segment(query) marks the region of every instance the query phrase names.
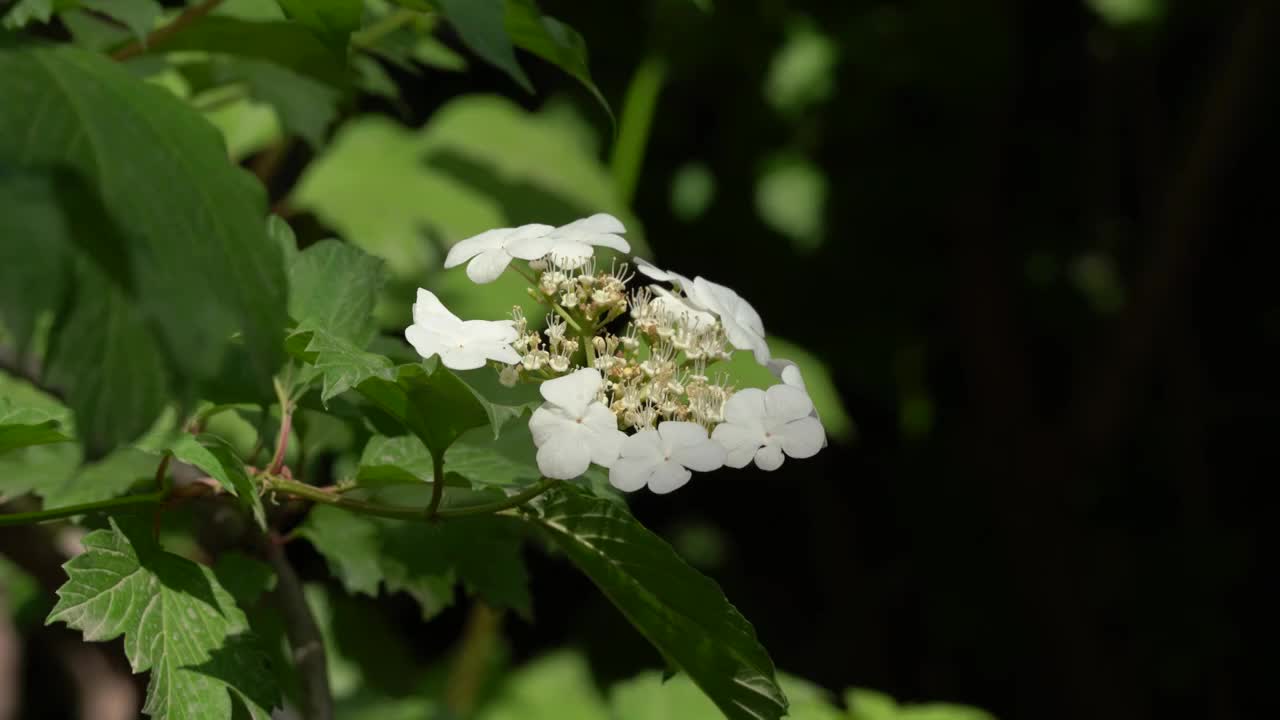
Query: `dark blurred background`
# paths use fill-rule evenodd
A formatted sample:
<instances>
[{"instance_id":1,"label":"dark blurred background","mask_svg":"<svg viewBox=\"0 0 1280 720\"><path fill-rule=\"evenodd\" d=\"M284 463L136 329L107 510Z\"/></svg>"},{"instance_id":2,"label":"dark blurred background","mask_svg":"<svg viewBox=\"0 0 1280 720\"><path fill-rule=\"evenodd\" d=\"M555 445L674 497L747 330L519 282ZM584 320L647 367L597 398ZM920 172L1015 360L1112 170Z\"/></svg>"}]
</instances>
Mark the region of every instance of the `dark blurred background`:
<instances>
[{"instance_id":1,"label":"dark blurred background","mask_svg":"<svg viewBox=\"0 0 1280 720\"><path fill-rule=\"evenodd\" d=\"M779 472L726 472L698 480L670 498L634 497L636 515L693 554L752 622L780 667L835 689L874 686L906 699L941 699L981 705L1003 718L1253 717L1270 684L1270 664L1245 653L1263 627L1261 532L1273 510L1261 491L1277 420L1272 386L1280 318L1265 250L1276 237L1273 129L1277 126L1277 9L1273 2L1011 2L717 1L709 14L689 2L593 3L545 0L544 10L573 24L591 44L593 74L606 96L618 104L641 63L657 63L662 83L633 206L660 263L728 283L756 305L768 326L824 359L857 431L813 460L787 463ZM508 622L518 656L530 656L567 638L586 648L602 682L661 661L585 581L560 562L538 556L533 572L538 625ZM474 90L480 69L450 86L433 83L412 101L421 119L453 91ZM572 82L541 66L534 82L572 90ZM799 89L776 77L801 65ZM522 98L494 71L493 90Z\"/></svg>"},{"instance_id":2,"label":"dark blurred background","mask_svg":"<svg viewBox=\"0 0 1280 720\"><path fill-rule=\"evenodd\" d=\"M817 457L767 473L752 469L701 476L673 496L632 495L633 512L723 586L782 669L830 688L872 687L904 699L976 704L1003 719L1270 718L1276 709L1266 642L1272 605L1262 591L1262 533L1274 510L1262 490L1276 460L1274 373L1280 365L1280 306L1266 249L1277 238L1274 128L1280 126L1280 5L1272 0L916 0L912 1L650 0L623 3L540 0L542 10L571 24L588 40L593 78L619 114L647 93L654 111L647 131L624 136L633 213L658 264L729 284L755 305L769 330L806 349L824 365L853 427ZM562 560L530 552L536 623L505 619L514 661L526 660L567 644L583 649L602 687L663 661L587 581ZM593 125L602 158L610 156L611 123L576 83L554 67L521 56L540 94L525 95L505 75L474 61L465 73L386 71L404 93L398 100L364 95L355 106L419 128L450 100L474 92L499 93L532 110L568 98ZM378 610L425 661L448 657L468 617L464 604L425 626L413 601L401 596L378 600ZM312 155L297 142L283 160L268 153L273 198L307 242L330 233L322 219L288 208L288 196ZM328 577L323 560L302 542L289 551L309 581Z\"/></svg>"}]
</instances>

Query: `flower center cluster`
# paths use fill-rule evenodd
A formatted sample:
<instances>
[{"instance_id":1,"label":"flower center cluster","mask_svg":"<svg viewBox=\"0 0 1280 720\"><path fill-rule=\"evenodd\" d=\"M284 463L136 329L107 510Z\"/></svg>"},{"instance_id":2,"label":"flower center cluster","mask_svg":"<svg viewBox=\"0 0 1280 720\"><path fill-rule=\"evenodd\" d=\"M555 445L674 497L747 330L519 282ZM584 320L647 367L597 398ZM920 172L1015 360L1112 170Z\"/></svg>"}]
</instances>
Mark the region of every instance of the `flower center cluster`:
<instances>
[{"instance_id":1,"label":"flower center cluster","mask_svg":"<svg viewBox=\"0 0 1280 720\"><path fill-rule=\"evenodd\" d=\"M731 289L699 277L692 279L637 259L635 269L654 283L628 290L636 275L629 263L612 260L607 269L593 257L596 246L629 252L621 222L603 213L562 226L530 225L492 230L457 243L447 256L446 268L468 262L467 275L479 283L491 282L506 270L520 274L529 284L527 292L548 310L539 328L516 306L509 321L460 321L427 292L421 289L407 336L425 358L437 353L448 368L467 369L492 360L503 384L537 383L546 402L529 420L541 472L548 477L567 479L579 476L593 463L610 468L610 481L627 492L647 485L653 492L669 492L689 481L692 473L755 463L760 469L775 470L786 456L800 459L818 453L826 438L795 364L771 358L761 317L748 302ZM782 381L766 390L734 388L724 373L714 372L715 363L729 359L734 349L750 352ZM451 338L447 353L436 337Z\"/></svg>"}]
</instances>

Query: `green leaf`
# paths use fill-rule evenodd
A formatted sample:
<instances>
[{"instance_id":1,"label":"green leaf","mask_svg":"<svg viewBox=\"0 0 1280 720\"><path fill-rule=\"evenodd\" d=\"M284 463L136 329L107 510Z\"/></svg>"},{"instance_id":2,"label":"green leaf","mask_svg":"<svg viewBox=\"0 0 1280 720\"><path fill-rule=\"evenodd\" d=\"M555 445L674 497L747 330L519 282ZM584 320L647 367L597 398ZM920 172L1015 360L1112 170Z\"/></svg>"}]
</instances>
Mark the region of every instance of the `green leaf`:
<instances>
[{"instance_id":1,"label":"green leaf","mask_svg":"<svg viewBox=\"0 0 1280 720\"><path fill-rule=\"evenodd\" d=\"M496 607L512 608L528 617L531 605L527 585L527 575L520 552L521 538L514 525L496 518L468 518L432 524L422 521L403 521L365 516L329 506L314 507L299 530L327 560L331 570L349 592L376 596L383 585L390 592L406 592L417 600L426 619L454 603L454 580L461 580L466 588Z\"/></svg>"},{"instance_id":2,"label":"green leaf","mask_svg":"<svg viewBox=\"0 0 1280 720\"><path fill-rule=\"evenodd\" d=\"M332 572L349 592L376 596L383 576L379 553L379 527L373 519L328 506L317 506L312 509L297 534L309 540L326 559Z\"/></svg>"},{"instance_id":3,"label":"green leaf","mask_svg":"<svg viewBox=\"0 0 1280 720\"><path fill-rule=\"evenodd\" d=\"M636 253L645 253L641 225L618 194L610 173L601 162L593 142L581 130L582 121L570 112L554 112L549 108L532 114L504 98L470 95L446 103L422 129L408 129L382 116L362 116L342 126L327 149L306 170L289 202L294 207L311 212L348 241L386 260L392 277L379 317L384 326L403 327L409 323L414 289L421 286L434 291L451 310L464 318L501 319L519 302L534 322L540 315L539 306L524 294L525 281L509 273L491 285L477 286L462 271L440 272L444 247L488 229L534 222L560 225L599 211L614 214L628 226L627 236Z\"/></svg>"},{"instance_id":4,"label":"green leaf","mask_svg":"<svg viewBox=\"0 0 1280 720\"><path fill-rule=\"evenodd\" d=\"M549 16L543 16L533 0L505 0L504 27L512 42L517 46L556 66L580 82L605 111L612 124L614 117L611 107L592 79L588 65L588 54L586 44L582 36L569 26Z\"/></svg>"},{"instance_id":5,"label":"green leaf","mask_svg":"<svg viewBox=\"0 0 1280 720\"><path fill-rule=\"evenodd\" d=\"M486 367L475 370L459 372L458 376L471 390L486 412L494 439L499 437L507 424L523 417L526 412L532 412L544 402L535 384L518 384L512 387L503 386L498 378L498 374L494 369Z\"/></svg>"},{"instance_id":6,"label":"green leaf","mask_svg":"<svg viewBox=\"0 0 1280 720\"><path fill-rule=\"evenodd\" d=\"M254 520L260 529L266 530L265 511L255 483L248 475L244 464L230 444L218 437L206 434L197 439L194 435L182 433L169 449L176 459L201 469L215 480L230 494L235 497Z\"/></svg>"},{"instance_id":7,"label":"green leaf","mask_svg":"<svg viewBox=\"0 0 1280 720\"><path fill-rule=\"evenodd\" d=\"M614 686L610 692L611 720L663 720L667 718L714 718L719 714L713 702L684 674L666 680L660 672L647 672ZM803 681L780 674L778 679L791 702L787 716L790 720L845 720L844 713L836 708L822 690Z\"/></svg>"},{"instance_id":8,"label":"green leaf","mask_svg":"<svg viewBox=\"0 0 1280 720\"><path fill-rule=\"evenodd\" d=\"M473 391L452 372L437 363L433 370L421 364L399 366L394 382L375 376L361 382L356 388L362 395L418 437L434 457L440 457L460 435L471 428L480 427L490 423L489 415Z\"/></svg>"},{"instance_id":9,"label":"green leaf","mask_svg":"<svg viewBox=\"0 0 1280 720\"><path fill-rule=\"evenodd\" d=\"M517 61L512 41L505 26L503 0L434 0L441 13L456 30L461 40L479 56L507 74L528 92L533 92L533 86Z\"/></svg>"},{"instance_id":10,"label":"green leaf","mask_svg":"<svg viewBox=\"0 0 1280 720\"><path fill-rule=\"evenodd\" d=\"M49 22L54 12L64 6L72 4L66 0L18 0L4 15L2 25L8 29L19 29L32 22L38 22L45 23Z\"/></svg>"},{"instance_id":11,"label":"green leaf","mask_svg":"<svg viewBox=\"0 0 1280 720\"><path fill-rule=\"evenodd\" d=\"M168 401L170 383L164 350L142 311L120 287L107 279L98 267L80 257L76 274L76 301L69 313L58 320L50 345L45 378L52 386L66 389L67 403L76 414L78 434L90 456L98 456L119 445L137 438L159 415Z\"/></svg>"},{"instance_id":12,"label":"green leaf","mask_svg":"<svg viewBox=\"0 0 1280 720\"><path fill-rule=\"evenodd\" d=\"M340 89L348 86L345 52L337 52L301 23L286 20L254 21L216 14L209 14L197 20L150 49L154 54L178 51L199 51L223 54L266 61Z\"/></svg>"},{"instance_id":13,"label":"green leaf","mask_svg":"<svg viewBox=\"0 0 1280 720\"><path fill-rule=\"evenodd\" d=\"M726 599L717 584L685 563L665 541L639 524L622 506L587 496L583 491L568 487L547 492L539 513L525 520L543 529L548 538L576 564L652 644L701 688L729 719L779 719L787 712L787 702L776 681L773 663L757 639L753 628Z\"/></svg>"},{"instance_id":14,"label":"green leaf","mask_svg":"<svg viewBox=\"0 0 1280 720\"><path fill-rule=\"evenodd\" d=\"M287 339L286 346L292 355L310 365L310 371L322 380L321 401L327 405L328 400L371 379L393 382L396 377L396 371L391 361L386 357L364 351L348 341L330 334L311 325L303 325Z\"/></svg>"},{"instance_id":15,"label":"green leaf","mask_svg":"<svg viewBox=\"0 0 1280 720\"><path fill-rule=\"evenodd\" d=\"M15 404L9 397L0 397L0 454L25 447L63 442L71 439L60 429L67 418L67 411L43 407L26 406Z\"/></svg>"},{"instance_id":16,"label":"green leaf","mask_svg":"<svg viewBox=\"0 0 1280 720\"><path fill-rule=\"evenodd\" d=\"M152 482L159 459L156 455L129 447L118 449L99 461L82 466L68 475L59 474L56 464L49 466L54 472L44 477L36 492L42 496L45 507L60 507L105 500L125 493L137 485Z\"/></svg>"},{"instance_id":17,"label":"green leaf","mask_svg":"<svg viewBox=\"0 0 1280 720\"><path fill-rule=\"evenodd\" d=\"M118 374L104 379L139 396L125 400L126 409L151 402L165 374L153 366L167 362L182 380L209 378L216 372L227 353L231 336L242 335L252 376L265 389L283 358L279 338L285 322L284 273L278 248L269 242L264 229L265 195L254 177L229 163L219 135L201 116L166 90L141 81L105 57L71 47L27 46L0 52L0 92L6 100L0 111L0 163L27 169L61 168L98 192L102 207L123 233L119 244L108 233L76 234L76 244L121 292L119 302L93 303L137 308L131 317L78 308L84 332L93 332L92 324L116 323L111 345L97 343L94 353L126 346L140 367L126 376L118 365L103 363ZM85 437L103 428L88 425ZM105 436L119 438L124 432L107 432Z\"/></svg>"},{"instance_id":18,"label":"green leaf","mask_svg":"<svg viewBox=\"0 0 1280 720\"><path fill-rule=\"evenodd\" d=\"M11 497L30 492L42 486L42 478L53 477L63 480L73 474L80 461L79 446L63 443L30 446L16 449L0 456L0 497ZM0 395L18 407L28 408L55 419L71 433L71 414L58 400L28 383L0 372Z\"/></svg>"},{"instance_id":19,"label":"green leaf","mask_svg":"<svg viewBox=\"0 0 1280 720\"><path fill-rule=\"evenodd\" d=\"M218 581L243 609L254 604L262 594L274 588L276 577L273 569L265 563L235 551L219 553L212 570Z\"/></svg>"},{"instance_id":20,"label":"green leaf","mask_svg":"<svg viewBox=\"0 0 1280 720\"><path fill-rule=\"evenodd\" d=\"M899 704L891 697L881 692L860 688L853 688L846 691L845 698L849 711L848 720L995 720L991 714L977 708L961 705L941 703Z\"/></svg>"},{"instance_id":21,"label":"green leaf","mask_svg":"<svg viewBox=\"0 0 1280 720\"><path fill-rule=\"evenodd\" d=\"M357 480L361 485L372 486L395 484L428 483L433 481L433 459L420 439L412 435L389 437L379 435L371 438L364 448L360 459Z\"/></svg>"},{"instance_id":22,"label":"green leaf","mask_svg":"<svg viewBox=\"0 0 1280 720\"><path fill-rule=\"evenodd\" d=\"M560 651L541 657L506 675L493 698L478 714L478 720L559 720L569 718L613 718L595 685L590 667L582 656L572 652ZM700 716L672 714L665 718L685 718L692 720Z\"/></svg>"},{"instance_id":23,"label":"green leaf","mask_svg":"<svg viewBox=\"0 0 1280 720\"><path fill-rule=\"evenodd\" d=\"M301 323L321 328L331 335L350 341L357 347L365 348L378 330L372 312L386 278L385 262L349 244L331 238L311 246L300 253L289 268L290 291L289 308L291 316Z\"/></svg>"},{"instance_id":24,"label":"green leaf","mask_svg":"<svg viewBox=\"0 0 1280 720\"><path fill-rule=\"evenodd\" d=\"M466 477L475 487L492 486L526 487L542 478L536 462L536 448L526 423L514 423L496 440L486 428L478 428L465 433L445 454L445 463L448 471Z\"/></svg>"},{"instance_id":25,"label":"green leaf","mask_svg":"<svg viewBox=\"0 0 1280 720\"><path fill-rule=\"evenodd\" d=\"M154 27L163 10L158 0L79 0L78 6L86 10L113 18L123 23L137 40L143 40Z\"/></svg>"},{"instance_id":26,"label":"green leaf","mask_svg":"<svg viewBox=\"0 0 1280 720\"><path fill-rule=\"evenodd\" d=\"M123 635L125 652L135 672L151 671L144 712L159 720L203 720L232 717L235 703L256 719L267 720L279 697L264 667L266 660L249 633L245 616L209 569L163 550L151 537L146 523L121 524L113 517L110 529L94 531L83 538L85 552L65 564L69 579L57 592L59 600L46 622L61 622L83 631L86 641L108 641Z\"/></svg>"},{"instance_id":27,"label":"green leaf","mask_svg":"<svg viewBox=\"0 0 1280 720\"><path fill-rule=\"evenodd\" d=\"M277 0L283 11L292 19L309 28L336 51L345 52L351 33L360 27L363 9L363 0Z\"/></svg>"},{"instance_id":28,"label":"green leaf","mask_svg":"<svg viewBox=\"0 0 1280 720\"><path fill-rule=\"evenodd\" d=\"M342 94L332 86L273 62L250 58L226 57L213 59L213 79L219 83L243 82L251 97L273 107L284 128L298 135L314 149L320 148L324 143L326 132L337 115L337 106Z\"/></svg>"},{"instance_id":29,"label":"green leaf","mask_svg":"<svg viewBox=\"0 0 1280 720\"><path fill-rule=\"evenodd\" d=\"M0 320L13 338L14 347L20 354L28 351L41 318L55 311L69 283L68 248L73 246L72 235L80 221L92 225L91 213L77 207L69 207L71 202L83 198L83 194L68 193L61 176L50 173L23 173L7 167L0 160ZM41 238L39 245L21 242L26 238Z\"/></svg>"}]
</instances>

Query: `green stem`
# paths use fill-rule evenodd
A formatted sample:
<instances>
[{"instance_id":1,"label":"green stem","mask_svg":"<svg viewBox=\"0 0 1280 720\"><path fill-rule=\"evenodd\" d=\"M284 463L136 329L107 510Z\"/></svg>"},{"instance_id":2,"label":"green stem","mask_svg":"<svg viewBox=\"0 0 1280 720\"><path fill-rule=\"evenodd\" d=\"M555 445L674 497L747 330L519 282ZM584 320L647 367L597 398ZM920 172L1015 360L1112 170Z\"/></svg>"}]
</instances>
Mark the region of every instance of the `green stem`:
<instances>
[{"instance_id":1,"label":"green stem","mask_svg":"<svg viewBox=\"0 0 1280 720\"><path fill-rule=\"evenodd\" d=\"M432 493L429 505L426 512L426 516L428 520L435 519L441 502L443 497L443 492L445 477L444 478L443 452L432 452L433 464L433 478Z\"/></svg>"},{"instance_id":2,"label":"green stem","mask_svg":"<svg viewBox=\"0 0 1280 720\"><path fill-rule=\"evenodd\" d=\"M587 362L587 367L591 368L595 368L595 358L594 347L592 343L593 337L594 336L584 333L580 336Z\"/></svg>"},{"instance_id":3,"label":"green stem","mask_svg":"<svg viewBox=\"0 0 1280 720\"><path fill-rule=\"evenodd\" d=\"M554 301L551 301L551 306L577 333L582 333L583 329L575 319L569 314L567 310Z\"/></svg>"},{"instance_id":4,"label":"green stem","mask_svg":"<svg viewBox=\"0 0 1280 720\"><path fill-rule=\"evenodd\" d=\"M555 486L559 481L554 479L544 478L537 483L517 494L499 501L462 507L450 510L437 511L436 518L447 519L480 515L495 514L502 511L518 507L524 504Z\"/></svg>"},{"instance_id":5,"label":"green stem","mask_svg":"<svg viewBox=\"0 0 1280 720\"><path fill-rule=\"evenodd\" d=\"M443 520L480 515L493 514L520 506L554 486L558 481L544 478L534 485L517 494L499 501L451 509L437 510L432 516L425 515L421 508L386 505L344 497L327 490L296 481L274 476L263 476L263 486L266 490L344 509L356 513L396 519L420 521L427 517Z\"/></svg>"},{"instance_id":6,"label":"green stem","mask_svg":"<svg viewBox=\"0 0 1280 720\"><path fill-rule=\"evenodd\" d=\"M167 498L167 492L159 491L151 493L113 498L106 500L44 510L20 513L0 513L0 527L41 523L94 512L154 504L162 502Z\"/></svg>"},{"instance_id":7,"label":"green stem","mask_svg":"<svg viewBox=\"0 0 1280 720\"><path fill-rule=\"evenodd\" d=\"M661 91L665 81L667 69L665 60L657 55L650 55L644 59L636 70L625 96L610 164L616 190L625 205L632 201L642 166L647 142Z\"/></svg>"},{"instance_id":8,"label":"green stem","mask_svg":"<svg viewBox=\"0 0 1280 720\"><path fill-rule=\"evenodd\" d=\"M278 380L273 379L273 383L281 410L281 422L275 452L268 466L267 473L274 474L279 472L283 466L291 428L292 413L293 409L287 392Z\"/></svg>"}]
</instances>

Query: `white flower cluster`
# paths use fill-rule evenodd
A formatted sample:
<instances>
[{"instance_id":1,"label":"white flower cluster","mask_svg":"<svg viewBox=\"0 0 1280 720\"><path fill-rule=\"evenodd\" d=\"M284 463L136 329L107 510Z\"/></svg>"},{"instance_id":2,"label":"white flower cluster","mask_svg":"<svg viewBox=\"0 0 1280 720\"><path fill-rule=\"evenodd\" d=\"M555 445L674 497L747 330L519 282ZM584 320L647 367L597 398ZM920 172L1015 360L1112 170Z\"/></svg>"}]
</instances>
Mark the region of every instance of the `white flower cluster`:
<instances>
[{"instance_id":1,"label":"white flower cluster","mask_svg":"<svg viewBox=\"0 0 1280 720\"><path fill-rule=\"evenodd\" d=\"M628 292L626 284L634 278L627 265L598 266L593 255L596 246L629 252L623 224L611 215L599 214L559 227L537 224L491 230L455 244L445 260L446 269L467 263L466 274L477 283L489 283L510 269L530 282L528 293L549 309L542 329L533 328L518 307L507 321L460 320L431 293L420 289L406 337L423 358L439 355L446 368L475 369L492 360L504 385L537 382L544 401L529 421L540 471L549 478L570 479L582 475L593 463L610 469L610 483L628 493L646 486L655 493L669 493L688 482L693 473L751 464L768 471L778 468L786 457L809 458L826 445L825 432L794 362L771 358L761 316L732 289L697 276L694 280L636 259L638 272L656 283ZM729 358L731 349L748 350L782 382L767 389L736 389L712 371L715 363Z\"/></svg>"}]
</instances>

